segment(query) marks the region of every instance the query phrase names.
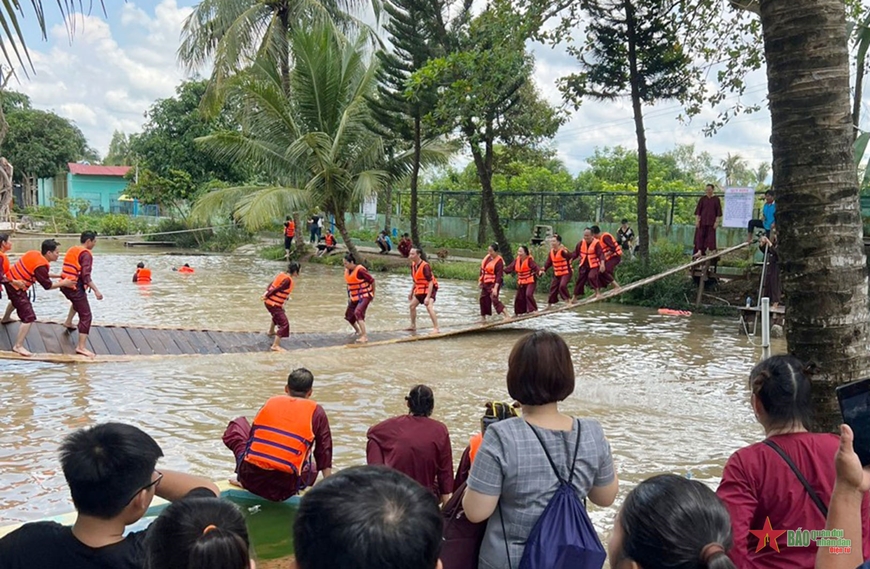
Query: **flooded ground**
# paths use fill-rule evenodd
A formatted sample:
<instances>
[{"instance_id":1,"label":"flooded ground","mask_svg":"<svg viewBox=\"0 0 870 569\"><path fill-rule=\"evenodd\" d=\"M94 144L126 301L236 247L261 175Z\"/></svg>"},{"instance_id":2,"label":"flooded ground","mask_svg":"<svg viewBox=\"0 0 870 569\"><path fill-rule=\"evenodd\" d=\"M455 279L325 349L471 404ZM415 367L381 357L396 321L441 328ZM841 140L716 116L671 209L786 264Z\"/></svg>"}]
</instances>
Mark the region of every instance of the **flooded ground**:
<instances>
[{"instance_id":1,"label":"flooded ground","mask_svg":"<svg viewBox=\"0 0 870 569\"><path fill-rule=\"evenodd\" d=\"M251 416L268 397L281 392L289 370L303 365L315 373L314 398L326 408L332 426L336 469L365 463L365 430L382 419L405 412L403 397L414 383L428 383L436 392L435 418L449 425L456 463L478 425L484 401L508 399L505 386L506 360L512 344L528 329L547 328L562 334L572 348L577 372L577 390L561 407L566 413L599 419L611 443L621 483L620 497L642 479L663 472L687 474L715 485L727 457L736 449L762 437L748 404L745 376L761 354L746 338L738 336L736 319L699 316L677 318L661 316L652 310L604 304L534 320L524 325L466 337L360 349L170 358L135 362L64 365L0 361L0 430L0 524L29 520L73 509L57 461L57 442L75 428L110 420L134 423L153 435L166 453L161 465L219 479L232 475L233 458L219 440L228 420L240 415ZM92 302L96 322L250 330L266 329L270 320L258 297L282 265L244 256L170 256L153 253L126 254L98 244L94 276L106 299ZM292 331L350 332L343 318L346 295L340 270L307 264L287 306ZM391 330L407 326L407 295L411 286L408 276L377 274L377 297L368 314L369 329ZM475 283L444 281L435 307L445 324L474 320L478 314ZM69 306L59 292L40 291L35 309L41 319L61 319ZM609 532L617 508L592 508L590 515L601 533ZM140 259L154 270L154 283L144 288L129 282ZM180 275L170 269L187 261L197 270L193 276ZM427 329L429 321L422 311L420 323Z\"/></svg>"}]
</instances>

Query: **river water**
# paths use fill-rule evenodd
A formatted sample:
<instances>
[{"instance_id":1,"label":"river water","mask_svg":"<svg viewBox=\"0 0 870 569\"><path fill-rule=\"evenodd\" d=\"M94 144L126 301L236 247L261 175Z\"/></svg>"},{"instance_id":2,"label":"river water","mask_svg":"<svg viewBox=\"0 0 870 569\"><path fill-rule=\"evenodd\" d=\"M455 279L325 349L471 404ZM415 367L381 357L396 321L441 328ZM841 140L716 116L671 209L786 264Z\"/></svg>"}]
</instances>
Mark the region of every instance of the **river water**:
<instances>
[{"instance_id":1,"label":"river water","mask_svg":"<svg viewBox=\"0 0 870 569\"><path fill-rule=\"evenodd\" d=\"M745 378L761 352L737 332L736 319L699 316L680 318L660 316L653 310L602 304L534 320L515 327L455 338L361 349L167 358L120 363L66 364L0 361L0 432L0 524L33 519L72 510L57 458L57 443L73 429L109 420L129 422L149 432L164 449L163 466L221 479L232 475L233 457L219 440L228 420L240 415L252 416L267 398L281 392L289 370L304 365L315 373L314 398L326 408L332 428L336 469L365 463L365 431L376 422L406 411L403 399L411 385L424 382L434 388L436 399L435 418L449 425L456 463L471 436L477 429L485 400L508 400L505 385L506 362L511 346L526 330L547 328L562 335L571 347L577 372L577 390L561 406L566 413L599 419L610 441L621 482L620 499L638 482L660 472L687 474L715 485L727 457L736 449L763 437L749 406ZM270 320L258 297L283 264L238 256L191 256L125 252L101 241L96 250L94 279L106 297L102 302L91 300L96 322L265 331ZM347 296L339 269L306 264L287 308L292 331L345 333L351 330L342 317ZM369 330L391 330L407 326L408 276L380 274L377 278L377 298L368 313ZM475 283L443 281L435 307L444 325L477 318ZM69 305L58 291L40 291L35 310L41 319L62 319ZM601 533L609 532L617 508L591 508L590 515ZM140 259L154 270L154 282L145 288L130 283L131 275ZM170 269L188 261L197 271L194 275L180 275ZM431 326L424 310L418 324Z\"/></svg>"}]
</instances>

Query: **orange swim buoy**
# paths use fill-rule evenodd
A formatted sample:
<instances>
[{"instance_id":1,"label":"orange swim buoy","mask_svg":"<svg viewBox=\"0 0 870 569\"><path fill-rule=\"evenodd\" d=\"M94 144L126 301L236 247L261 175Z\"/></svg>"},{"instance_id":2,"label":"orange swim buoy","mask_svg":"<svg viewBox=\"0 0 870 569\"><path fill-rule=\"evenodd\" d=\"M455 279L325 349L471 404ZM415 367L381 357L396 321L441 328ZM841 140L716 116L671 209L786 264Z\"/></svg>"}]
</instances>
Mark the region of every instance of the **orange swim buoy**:
<instances>
[{"instance_id":1,"label":"orange swim buoy","mask_svg":"<svg viewBox=\"0 0 870 569\"><path fill-rule=\"evenodd\" d=\"M692 315L691 311L678 310L665 308L658 309L658 313L662 315L673 316L685 316L687 317Z\"/></svg>"}]
</instances>

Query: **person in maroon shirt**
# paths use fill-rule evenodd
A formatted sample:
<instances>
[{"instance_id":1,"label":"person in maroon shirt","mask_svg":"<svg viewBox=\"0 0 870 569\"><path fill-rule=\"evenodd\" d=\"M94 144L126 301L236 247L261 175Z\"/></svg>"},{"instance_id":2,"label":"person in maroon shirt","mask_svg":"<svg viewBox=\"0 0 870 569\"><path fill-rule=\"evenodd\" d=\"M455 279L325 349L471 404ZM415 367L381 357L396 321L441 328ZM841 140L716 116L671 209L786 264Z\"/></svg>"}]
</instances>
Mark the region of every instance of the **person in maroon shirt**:
<instances>
[{"instance_id":1,"label":"person in maroon shirt","mask_svg":"<svg viewBox=\"0 0 870 569\"><path fill-rule=\"evenodd\" d=\"M404 233L401 237L399 242L397 248L402 257L408 258L412 247L412 243L409 237L408 233Z\"/></svg>"},{"instance_id":2,"label":"person in maroon shirt","mask_svg":"<svg viewBox=\"0 0 870 569\"><path fill-rule=\"evenodd\" d=\"M344 257L343 262L348 295L348 303L345 314L345 320L349 322L358 336L356 343L364 343L368 341L365 321L367 308L373 300L376 286L375 280L363 265L357 263L352 253L347 253Z\"/></svg>"},{"instance_id":3,"label":"person in maroon shirt","mask_svg":"<svg viewBox=\"0 0 870 569\"><path fill-rule=\"evenodd\" d=\"M26 337L36 317L32 304L28 296L28 289L37 282L46 290L61 288L65 289L75 286L75 282L70 280L63 280L52 282L48 263L56 261L59 255L57 251L58 243L52 239L42 241L40 252L35 251L28 251L14 265L10 266L8 274L4 276L3 282L10 302L0 323L5 324L11 322L11 311L15 309L21 322L12 350L23 356L28 357L33 354L24 347Z\"/></svg>"},{"instance_id":4,"label":"person in maroon shirt","mask_svg":"<svg viewBox=\"0 0 870 569\"><path fill-rule=\"evenodd\" d=\"M287 272L278 274L260 299L264 301L265 306L271 317L271 323L268 335L274 337L270 351L285 351L280 344L281 339L289 337L290 325L284 307L294 287L295 281L300 271L300 266L298 262L293 261L288 264Z\"/></svg>"},{"instance_id":5,"label":"person in maroon shirt","mask_svg":"<svg viewBox=\"0 0 870 569\"><path fill-rule=\"evenodd\" d=\"M515 258L510 265L506 266L504 272L508 274L517 273L517 290L514 303L514 310L515 316L537 311L538 307L535 299L536 277L543 273L543 269L540 268L529 254L528 248L524 245L519 245Z\"/></svg>"},{"instance_id":6,"label":"person in maroon shirt","mask_svg":"<svg viewBox=\"0 0 870 569\"><path fill-rule=\"evenodd\" d=\"M96 241L96 233L92 231L84 231L80 237L80 246L73 247L68 250L64 258L63 278L75 281L76 287L63 288L62 292L71 304L64 326L70 331L77 329L72 324L73 317L78 313L79 319L77 328L79 335L76 349L76 353L89 357L95 357L94 353L87 349L87 342L92 320L92 315L88 299L88 290L93 291L97 300L102 300L103 296L91 278L93 259L92 251Z\"/></svg>"},{"instance_id":7,"label":"person in maroon shirt","mask_svg":"<svg viewBox=\"0 0 870 569\"><path fill-rule=\"evenodd\" d=\"M554 272L551 282L549 292L547 309L549 309L558 302L560 298L572 304L571 296L568 289L572 275L572 253L562 244L562 237L558 234L554 234L550 240L551 249L549 253L543 269L540 274L542 274L552 267Z\"/></svg>"},{"instance_id":8,"label":"person in maroon shirt","mask_svg":"<svg viewBox=\"0 0 870 569\"><path fill-rule=\"evenodd\" d=\"M600 283L599 278L600 270L605 267L605 257L604 250L598 240L594 238L592 228L585 228L582 240L578 242L570 260L581 259L578 265L577 278L573 292L572 302L583 298L587 282L594 289L595 298L600 297ZM584 255L584 248L587 253Z\"/></svg>"},{"instance_id":9,"label":"person in maroon shirt","mask_svg":"<svg viewBox=\"0 0 870 569\"><path fill-rule=\"evenodd\" d=\"M696 224L696 229L694 239L694 245L693 256L698 257L705 255L707 251L714 252L717 250L716 241L716 230L719 224L719 220L723 214L721 204L719 197L713 195L715 187L711 184L707 184L705 189L706 195L700 198L695 210Z\"/></svg>"},{"instance_id":10,"label":"person in maroon shirt","mask_svg":"<svg viewBox=\"0 0 870 569\"><path fill-rule=\"evenodd\" d=\"M807 547L787 547L785 532L776 539L778 550L759 542L758 534L770 524L770 530L823 530L826 522L822 508L830 503L836 475L834 461L839 445L838 436L828 433L811 433L809 418L812 406L810 382L804 374L802 363L793 356L773 356L757 365L750 374L751 402L755 415L765 431L766 439L737 451L727 460L717 495L725 504L731 516L734 545L728 555L740 569L788 569L813 567L818 547L813 542ZM870 544L870 502L865 494L862 505L862 518L865 522L862 538L865 552ZM805 488L780 451L789 458L811 487L812 493Z\"/></svg>"},{"instance_id":11,"label":"person in maroon shirt","mask_svg":"<svg viewBox=\"0 0 870 569\"><path fill-rule=\"evenodd\" d=\"M283 501L297 494L301 489L313 485L317 478L318 472L322 472L324 479L332 474L332 456L333 452L331 433L327 416L323 408L317 404L311 419L311 428L314 435L313 452L314 462L306 462L300 474L264 468L245 460L245 455L248 450L253 428L245 417L239 417L230 422L222 438L223 442L233 453L236 459L236 468L237 478L229 481L265 499L278 502ZM310 399L314 379L312 373L304 368L297 368L290 373L284 391L291 398Z\"/></svg>"},{"instance_id":12,"label":"person in maroon shirt","mask_svg":"<svg viewBox=\"0 0 870 569\"><path fill-rule=\"evenodd\" d=\"M487 317L492 315L492 310L494 306L498 314L506 316L504 304L499 299L499 294L502 287L505 264L503 259L498 252L498 244L494 243L488 247L488 253L481 263L479 282L480 293L479 300L481 322L485 322Z\"/></svg>"},{"instance_id":13,"label":"person in maroon shirt","mask_svg":"<svg viewBox=\"0 0 870 569\"><path fill-rule=\"evenodd\" d=\"M445 504L449 500L454 484L452 453L448 429L443 423L430 418L434 408L434 394L428 386L416 385L406 398L409 414L388 419L370 428L367 433L366 458L369 465L386 465L407 475L429 490Z\"/></svg>"}]
</instances>

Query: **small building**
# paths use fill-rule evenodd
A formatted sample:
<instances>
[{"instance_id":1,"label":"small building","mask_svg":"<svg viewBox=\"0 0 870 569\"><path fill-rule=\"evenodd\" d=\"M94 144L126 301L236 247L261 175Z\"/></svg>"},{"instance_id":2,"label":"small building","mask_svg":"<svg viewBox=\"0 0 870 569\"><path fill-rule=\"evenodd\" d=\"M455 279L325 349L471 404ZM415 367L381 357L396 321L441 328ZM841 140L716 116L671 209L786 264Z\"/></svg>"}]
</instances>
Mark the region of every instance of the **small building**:
<instances>
[{"instance_id":1,"label":"small building","mask_svg":"<svg viewBox=\"0 0 870 569\"><path fill-rule=\"evenodd\" d=\"M125 177L132 167L126 166L110 166L68 163L68 172L59 174L53 178L42 178L37 181L37 196L39 205L51 206L56 198L83 199L90 203L90 212L119 213L126 209L124 202L119 200L130 182Z\"/></svg>"}]
</instances>

